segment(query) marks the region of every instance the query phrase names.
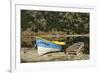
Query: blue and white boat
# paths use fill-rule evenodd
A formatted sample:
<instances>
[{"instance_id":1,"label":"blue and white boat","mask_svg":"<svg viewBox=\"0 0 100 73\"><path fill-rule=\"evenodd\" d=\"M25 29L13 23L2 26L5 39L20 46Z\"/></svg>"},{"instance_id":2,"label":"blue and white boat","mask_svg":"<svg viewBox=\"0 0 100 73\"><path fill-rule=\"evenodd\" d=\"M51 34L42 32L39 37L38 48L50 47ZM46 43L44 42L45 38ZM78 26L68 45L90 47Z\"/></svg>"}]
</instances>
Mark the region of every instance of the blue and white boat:
<instances>
[{"instance_id":1,"label":"blue and white boat","mask_svg":"<svg viewBox=\"0 0 100 73\"><path fill-rule=\"evenodd\" d=\"M38 52L39 56L45 54L49 52L60 51L62 50L62 46L54 43L50 41L43 39L39 37L36 37L36 43L38 50Z\"/></svg>"}]
</instances>

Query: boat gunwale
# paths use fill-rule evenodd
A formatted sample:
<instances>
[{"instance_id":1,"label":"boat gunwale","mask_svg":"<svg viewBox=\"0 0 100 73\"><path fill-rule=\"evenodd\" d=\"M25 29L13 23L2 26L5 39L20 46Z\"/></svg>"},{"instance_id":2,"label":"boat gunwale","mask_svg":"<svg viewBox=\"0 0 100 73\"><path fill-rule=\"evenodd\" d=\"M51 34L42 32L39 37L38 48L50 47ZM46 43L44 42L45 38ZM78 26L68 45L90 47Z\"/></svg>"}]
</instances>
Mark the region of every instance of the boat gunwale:
<instances>
[{"instance_id":1,"label":"boat gunwale","mask_svg":"<svg viewBox=\"0 0 100 73\"><path fill-rule=\"evenodd\" d=\"M62 46L62 45L54 43L55 42L50 41L40 37L36 36L36 39L38 39L38 38L47 42L52 43L57 45Z\"/></svg>"}]
</instances>

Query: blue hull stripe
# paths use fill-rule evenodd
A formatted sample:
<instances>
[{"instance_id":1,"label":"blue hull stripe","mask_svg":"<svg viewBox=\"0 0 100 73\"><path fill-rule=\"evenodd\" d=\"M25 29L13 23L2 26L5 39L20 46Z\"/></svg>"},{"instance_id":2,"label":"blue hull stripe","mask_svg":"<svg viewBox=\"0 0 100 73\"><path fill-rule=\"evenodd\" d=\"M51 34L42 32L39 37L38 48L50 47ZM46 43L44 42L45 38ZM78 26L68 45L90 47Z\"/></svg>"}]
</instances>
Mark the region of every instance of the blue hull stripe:
<instances>
[{"instance_id":1,"label":"blue hull stripe","mask_svg":"<svg viewBox=\"0 0 100 73\"><path fill-rule=\"evenodd\" d=\"M43 40L39 38L36 38L36 42L37 46L38 46L46 48L58 49L62 49L62 46L55 44L51 42L47 42L47 41L43 39Z\"/></svg>"}]
</instances>

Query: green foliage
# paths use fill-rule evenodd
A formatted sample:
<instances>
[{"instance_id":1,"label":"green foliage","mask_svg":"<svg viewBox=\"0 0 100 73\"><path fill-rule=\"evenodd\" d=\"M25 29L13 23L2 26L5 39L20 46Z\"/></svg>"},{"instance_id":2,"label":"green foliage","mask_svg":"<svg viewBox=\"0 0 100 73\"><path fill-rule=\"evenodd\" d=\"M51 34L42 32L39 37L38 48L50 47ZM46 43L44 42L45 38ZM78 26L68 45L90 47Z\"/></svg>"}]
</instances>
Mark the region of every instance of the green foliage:
<instances>
[{"instance_id":1,"label":"green foliage","mask_svg":"<svg viewBox=\"0 0 100 73\"><path fill-rule=\"evenodd\" d=\"M89 13L85 13L71 12L61 12L47 11L43 11L27 10L21 10L21 26L22 30L24 30L30 27L32 28L34 32L40 32L38 31L46 32L50 31L49 32L53 31L54 32L58 31L58 32L62 31L70 34L82 34L82 33L84 34L89 33Z\"/></svg>"}]
</instances>

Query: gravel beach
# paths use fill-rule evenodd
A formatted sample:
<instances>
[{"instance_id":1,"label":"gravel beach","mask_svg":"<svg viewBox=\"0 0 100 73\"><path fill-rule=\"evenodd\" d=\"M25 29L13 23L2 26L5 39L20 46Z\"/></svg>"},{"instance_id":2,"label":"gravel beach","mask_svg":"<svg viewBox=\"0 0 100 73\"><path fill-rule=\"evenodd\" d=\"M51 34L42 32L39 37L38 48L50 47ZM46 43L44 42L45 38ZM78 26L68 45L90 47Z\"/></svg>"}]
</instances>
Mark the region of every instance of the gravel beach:
<instances>
[{"instance_id":1,"label":"gravel beach","mask_svg":"<svg viewBox=\"0 0 100 73\"><path fill-rule=\"evenodd\" d=\"M32 48L20 48L22 49L26 49L23 51L21 50L21 63L26 63L39 62L53 61L69 61L82 60L89 60L89 55L87 54L81 53L80 56L78 56L74 55L70 56L70 58L63 52L54 52L50 53L40 56L38 54L37 50Z\"/></svg>"}]
</instances>

